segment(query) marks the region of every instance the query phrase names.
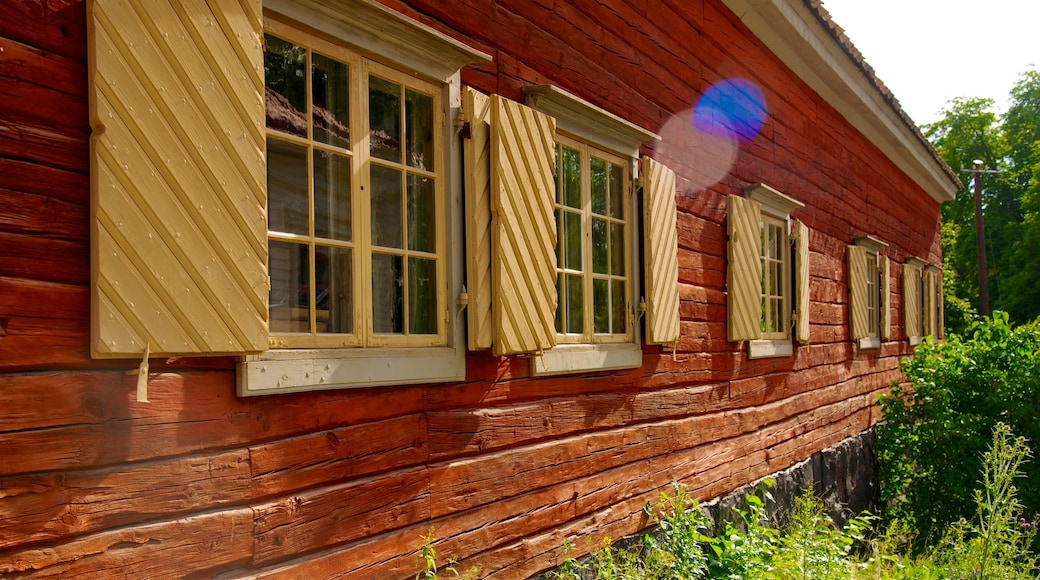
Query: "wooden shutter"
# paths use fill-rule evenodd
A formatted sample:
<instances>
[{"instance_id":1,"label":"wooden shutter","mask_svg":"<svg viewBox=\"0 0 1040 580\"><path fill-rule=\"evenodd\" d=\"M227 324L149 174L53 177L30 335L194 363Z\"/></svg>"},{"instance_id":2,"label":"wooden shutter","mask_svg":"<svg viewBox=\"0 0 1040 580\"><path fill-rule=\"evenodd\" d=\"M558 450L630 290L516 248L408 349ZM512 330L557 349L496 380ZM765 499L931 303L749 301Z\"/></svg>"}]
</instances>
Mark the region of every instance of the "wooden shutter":
<instances>
[{"instance_id":1,"label":"wooden shutter","mask_svg":"<svg viewBox=\"0 0 1040 580\"><path fill-rule=\"evenodd\" d=\"M881 281L879 285L880 289L879 312L879 332L881 341L886 341L890 339L891 335L890 329L891 323L890 300L890 265L888 257L878 254L878 261Z\"/></svg>"},{"instance_id":2,"label":"wooden shutter","mask_svg":"<svg viewBox=\"0 0 1040 580\"><path fill-rule=\"evenodd\" d=\"M850 332L852 340L857 340L869 336L868 311L868 300L866 284L867 278L867 249L852 244L848 249L848 280L850 300Z\"/></svg>"},{"instance_id":3,"label":"wooden shutter","mask_svg":"<svg viewBox=\"0 0 1040 580\"><path fill-rule=\"evenodd\" d=\"M92 0L88 15L91 129L92 241L92 354L96 357L139 357L149 344L152 356L260 352L267 348L266 197L261 0Z\"/></svg>"},{"instance_id":4,"label":"wooden shutter","mask_svg":"<svg viewBox=\"0 0 1040 580\"><path fill-rule=\"evenodd\" d=\"M464 141L466 200L467 289L468 295L467 317L468 325L468 345L470 350L489 349L492 345L493 337L492 312L491 234L490 119L490 99L485 95L471 88L465 87L463 107L466 121L469 125L469 136Z\"/></svg>"},{"instance_id":5,"label":"wooden shutter","mask_svg":"<svg viewBox=\"0 0 1040 580\"><path fill-rule=\"evenodd\" d=\"M733 341L759 339L761 335L761 299L762 295L761 268L761 205L757 202L730 195L728 199L727 227L728 231L727 299L728 317L728 340Z\"/></svg>"},{"instance_id":6,"label":"wooden shutter","mask_svg":"<svg viewBox=\"0 0 1040 580\"><path fill-rule=\"evenodd\" d=\"M644 157L642 162L643 182L645 264L647 312L645 341L649 344L660 344L673 343L678 339L680 331L678 277L676 212L675 193L675 175L672 170L648 157Z\"/></svg>"},{"instance_id":7,"label":"wooden shutter","mask_svg":"<svg viewBox=\"0 0 1040 580\"><path fill-rule=\"evenodd\" d=\"M795 275L795 339L802 344L808 344L810 340L810 329L809 318L810 306L809 283L809 234L807 226L798 220L792 220L792 226L794 243Z\"/></svg>"},{"instance_id":8,"label":"wooden shutter","mask_svg":"<svg viewBox=\"0 0 1040 580\"><path fill-rule=\"evenodd\" d=\"M494 346L492 351L497 355L538 352L555 346L556 276L556 225L554 215L555 119L495 94L490 105L491 138L492 266Z\"/></svg>"},{"instance_id":9,"label":"wooden shutter","mask_svg":"<svg viewBox=\"0 0 1040 580\"><path fill-rule=\"evenodd\" d=\"M936 317L936 339L941 341L944 337L944 302L942 274L941 270L936 273L936 308L937 312Z\"/></svg>"},{"instance_id":10,"label":"wooden shutter","mask_svg":"<svg viewBox=\"0 0 1040 580\"><path fill-rule=\"evenodd\" d=\"M919 268L904 263L902 276L903 292L904 324L906 337L922 337L921 310L921 272Z\"/></svg>"}]
</instances>

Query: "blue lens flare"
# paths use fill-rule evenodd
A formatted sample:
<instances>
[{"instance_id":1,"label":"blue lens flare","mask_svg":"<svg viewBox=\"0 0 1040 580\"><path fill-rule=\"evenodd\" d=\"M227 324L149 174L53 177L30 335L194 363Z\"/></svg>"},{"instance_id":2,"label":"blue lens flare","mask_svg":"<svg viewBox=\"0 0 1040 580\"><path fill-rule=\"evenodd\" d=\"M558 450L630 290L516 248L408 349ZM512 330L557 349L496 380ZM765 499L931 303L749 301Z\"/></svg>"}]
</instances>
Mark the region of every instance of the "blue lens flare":
<instances>
[{"instance_id":1,"label":"blue lens flare","mask_svg":"<svg viewBox=\"0 0 1040 580\"><path fill-rule=\"evenodd\" d=\"M766 112L765 100L762 92L754 83L741 78L723 80L709 88L699 100L694 110L693 121L694 127L705 134L720 138L735 138L742 142L749 142L759 133L765 120Z\"/></svg>"}]
</instances>

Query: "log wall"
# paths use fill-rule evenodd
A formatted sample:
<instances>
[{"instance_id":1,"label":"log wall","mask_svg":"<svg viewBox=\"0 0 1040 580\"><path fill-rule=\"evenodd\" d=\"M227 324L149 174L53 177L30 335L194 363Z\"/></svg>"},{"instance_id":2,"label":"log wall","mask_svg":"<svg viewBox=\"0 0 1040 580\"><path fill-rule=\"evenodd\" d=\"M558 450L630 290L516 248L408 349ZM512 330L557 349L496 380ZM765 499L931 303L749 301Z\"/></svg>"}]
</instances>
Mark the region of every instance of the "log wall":
<instances>
[{"instance_id":1,"label":"log wall","mask_svg":"<svg viewBox=\"0 0 1040 580\"><path fill-rule=\"evenodd\" d=\"M644 346L643 367L631 371L531 379L528 360L469 353L465 382L237 398L232 358L152 361L148 404L135 402L135 361L96 361L89 359L89 195L85 9L84 0L28 0L0 3L0 576L254 576L402 578L414 576L414 553L422 535L433 525L439 554L452 555L496 578L523 578L560 563L565 536L580 550L644 528L643 505L675 480L685 482L701 500L718 496L861 433L877 419L873 400L890 382L899 380L898 359L911 351L901 330L899 267L892 270L893 339L874 351L858 351L849 339L844 246L867 233L890 243L886 253L898 263L913 255L939 261L938 205L765 49L718 0L571 1L487 0L388 2L390 6L493 55L494 63L463 71L464 83L519 100L524 85L552 83L652 131L683 115L709 86L727 77L749 78L763 89L770 112L760 136L743 146L720 182L704 190L705 149L646 150L677 171L682 338L675 351ZM787 358L752 360L726 338L724 196L762 181L806 203L795 215L811 228L811 343Z\"/></svg>"}]
</instances>

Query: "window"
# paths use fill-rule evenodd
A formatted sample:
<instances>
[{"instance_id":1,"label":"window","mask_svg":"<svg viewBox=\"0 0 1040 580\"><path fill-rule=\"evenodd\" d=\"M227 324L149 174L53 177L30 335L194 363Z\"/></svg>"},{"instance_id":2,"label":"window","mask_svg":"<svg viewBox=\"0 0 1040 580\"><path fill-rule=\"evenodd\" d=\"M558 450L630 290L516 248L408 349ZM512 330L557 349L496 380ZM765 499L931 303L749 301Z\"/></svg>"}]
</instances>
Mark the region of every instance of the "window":
<instances>
[{"instance_id":1,"label":"window","mask_svg":"<svg viewBox=\"0 0 1040 580\"><path fill-rule=\"evenodd\" d=\"M729 261L727 268L728 304L728 332L730 341L748 341L749 357L787 356L793 353L792 332L803 343L808 342L808 232L804 225L790 218L790 211L803 207L801 203L764 184L756 184L746 189L746 198L730 196L728 209Z\"/></svg>"},{"instance_id":2,"label":"window","mask_svg":"<svg viewBox=\"0 0 1040 580\"><path fill-rule=\"evenodd\" d=\"M557 223L557 294L556 327L559 343L630 342L632 337L631 310L631 268L628 262L631 226L631 213L629 205L629 174L626 160L570 138L558 135L556 148L557 164L555 212Z\"/></svg>"},{"instance_id":3,"label":"window","mask_svg":"<svg viewBox=\"0 0 1040 580\"><path fill-rule=\"evenodd\" d=\"M889 339L889 270L887 257L879 253L888 245L878 240L869 236L858 238L855 245L848 246L849 289L850 297L850 333L853 340L858 341L860 348L868 349L879 348L882 341Z\"/></svg>"},{"instance_id":4,"label":"window","mask_svg":"<svg viewBox=\"0 0 1040 580\"><path fill-rule=\"evenodd\" d=\"M445 345L445 269L446 257L441 129L443 112L437 87L360 57L346 49L271 21L265 36L265 81L267 108L267 159L271 345L275 347L428 346Z\"/></svg>"}]
</instances>

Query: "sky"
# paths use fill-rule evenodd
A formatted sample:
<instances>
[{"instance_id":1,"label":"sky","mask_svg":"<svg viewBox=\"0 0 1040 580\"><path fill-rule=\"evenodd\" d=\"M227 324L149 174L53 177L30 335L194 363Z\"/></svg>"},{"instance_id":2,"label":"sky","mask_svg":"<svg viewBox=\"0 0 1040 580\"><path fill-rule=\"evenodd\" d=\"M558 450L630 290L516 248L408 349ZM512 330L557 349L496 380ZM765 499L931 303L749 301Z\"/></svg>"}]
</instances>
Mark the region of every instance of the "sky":
<instances>
[{"instance_id":1,"label":"sky","mask_svg":"<svg viewBox=\"0 0 1040 580\"><path fill-rule=\"evenodd\" d=\"M984 0L971 2L964 0L823 0L826 9L901 104L905 112L920 126L937 121L948 100L958 97L983 97L995 99L998 113L1007 109L1009 92L1021 74L1031 67L1040 70L1040 0Z\"/></svg>"}]
</instances>

